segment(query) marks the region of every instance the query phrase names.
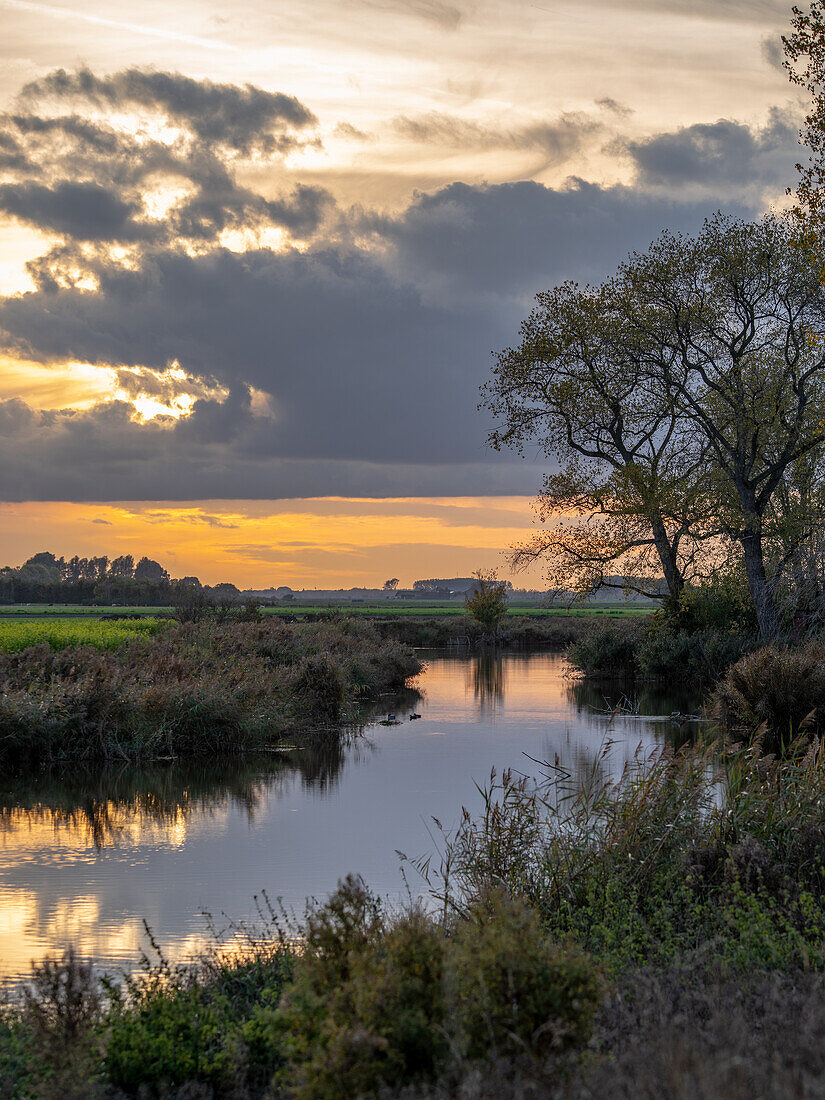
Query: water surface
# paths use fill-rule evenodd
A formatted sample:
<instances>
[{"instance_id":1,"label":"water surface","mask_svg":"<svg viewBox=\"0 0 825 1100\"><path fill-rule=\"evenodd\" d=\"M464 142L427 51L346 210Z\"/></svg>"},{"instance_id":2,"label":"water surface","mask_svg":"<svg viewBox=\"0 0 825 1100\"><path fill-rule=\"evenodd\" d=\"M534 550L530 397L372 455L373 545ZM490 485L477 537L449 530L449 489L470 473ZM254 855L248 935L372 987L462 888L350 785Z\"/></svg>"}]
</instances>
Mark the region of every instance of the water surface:
<instances>
[{"instance_id":1,"label":"water surface","mask_svg":"<svg viewBox=\"0 0 825 1100\"><path fill-rule=\"evenodd\" d=\"M203 914L242 920L255 916L255 896L264 890L301 914L307 896L324 897L348 871L359 872L378 893L395 897L404 890L398 851L414 859L433 851L434 817L448 830L459 821L462 806L477 810L481 800L474 783L485 784L492 768L537 773L536 760L558 760L572 771L589 768L607 740L613 741L607 766L617 772L636 751L686 733L672 723L622 719L609 724L592 709L614 704L620 692L574 681L562 656L545 653L495 656L432 655L416 685L423 694L379 699L363 732L337 747L260 758L43 775L0 785L0 977L13 979L28 970L29 961L72 942L107 969L133 966L146 942L144 920L169 958L184 958L202 945L207 931ZM660 691L635 700L642 714L663 714L694 709L696 700ZM413 874L411 888L425 889ZM397 724L380 724L392 713Z\"/></svg>"}]
</instances>

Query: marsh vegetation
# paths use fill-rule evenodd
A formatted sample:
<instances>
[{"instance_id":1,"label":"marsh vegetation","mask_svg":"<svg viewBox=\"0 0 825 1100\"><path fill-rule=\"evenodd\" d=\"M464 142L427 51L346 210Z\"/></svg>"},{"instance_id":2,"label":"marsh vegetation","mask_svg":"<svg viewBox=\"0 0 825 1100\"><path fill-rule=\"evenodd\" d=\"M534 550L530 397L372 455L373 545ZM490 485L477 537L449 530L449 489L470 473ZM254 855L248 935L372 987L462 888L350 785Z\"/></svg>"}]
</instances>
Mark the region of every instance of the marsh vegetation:
<instances>
[{"instance_id":1,"label":"marsh vegetation","mask_svg":"<svg viewBox=\"0 0 825 1100\"><path fill-rule=\"evenodd\" d=\"M22 634L43 637L38 644L0 654L0 757L6 765L39 765L56 761L128 760L164 756L241 753L274 746L286 735L319 728L336 728L355 717L358 701L378 692L399 687L420 669L420 662L408 647L391 639L381 639L368 623L346 620L315 624L289 624L276 620L239 622L232 619L180 625L143 620L96 624L16 624L7 631L12 640Z\"/></svg>"}]
</instances>

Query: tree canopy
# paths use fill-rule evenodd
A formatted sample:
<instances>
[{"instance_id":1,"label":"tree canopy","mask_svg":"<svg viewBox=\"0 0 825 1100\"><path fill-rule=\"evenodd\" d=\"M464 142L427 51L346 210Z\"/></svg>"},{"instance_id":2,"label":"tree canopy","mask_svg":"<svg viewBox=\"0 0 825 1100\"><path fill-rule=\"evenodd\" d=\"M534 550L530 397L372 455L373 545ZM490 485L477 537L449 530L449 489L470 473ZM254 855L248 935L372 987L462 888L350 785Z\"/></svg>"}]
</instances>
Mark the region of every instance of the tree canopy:
<instances>
[{"instance_id":1,"label":"tree canopy","mask_svg":"<svg viewBox=\"0 0 825 1100\"><path fill-rule=\"evenodd\" d=\"M593 590L620 567L650 576L663 575L670 597L677 598L687 579L701 574L738 545L762 634L772 638L780 629L773 590L785 563L812 532L812 516L793 486L825 438L825 306L820 263L792 219L771 215L752 223L716 215L695 238L664 232L647 252L632 254L612 278L596 288L568 284L537 296L537 306L521 328L521 344L500 354L483 399L500 421L490 440L495 447L537 444L554 464L538 500L541 518L566 514L551 530L515 551L515 564L546 557L551 577Z\"/></svg>"}]
</instances>

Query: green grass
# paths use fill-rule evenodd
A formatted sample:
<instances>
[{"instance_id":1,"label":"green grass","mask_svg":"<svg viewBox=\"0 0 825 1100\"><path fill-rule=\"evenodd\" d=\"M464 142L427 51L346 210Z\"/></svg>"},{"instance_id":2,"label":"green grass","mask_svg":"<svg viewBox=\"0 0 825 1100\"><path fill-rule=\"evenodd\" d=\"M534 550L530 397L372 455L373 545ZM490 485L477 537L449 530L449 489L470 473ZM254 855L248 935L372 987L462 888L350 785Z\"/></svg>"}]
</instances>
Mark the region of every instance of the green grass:
<instances>
[{"instance_id":1,"label":"green grass","mask_svg":"<svg viewBox=\"0 0 825 1100\"><path fill-rule=\"evenodd\" d=\"M467 615L463 601L400 601L374 603L320 602L284 603L260 608L264 614L277 616L312 615L333 612L369 617L395 618L452 617ZM63 604L15 604L0 606L0 621L5 617L48 618L80 617L92 619L113 615L156 616L170 616L173 608L166 606L99 606ZM533 604L510 605L507 616L538 618L557 617L574 618L647 616L654 608L604 602L590 604L585 607L544 607Z\"/></svg>"},{"instance_id":2,"label":"green grass","mask_svg":"<svg viewBox=\"0 0 825 1100\"><path fill-rule=\"evenodd\" d=\"M0 622L0 652L15 653L35 645L48 644L55 652L74 645L90 645L100 650L112 650L136 636L153 636L169 626L168 620L146 617L132 620L110 620L92 619L69 621L54 619L43 621L24 620Z\"/></svg>"}]
</instances>

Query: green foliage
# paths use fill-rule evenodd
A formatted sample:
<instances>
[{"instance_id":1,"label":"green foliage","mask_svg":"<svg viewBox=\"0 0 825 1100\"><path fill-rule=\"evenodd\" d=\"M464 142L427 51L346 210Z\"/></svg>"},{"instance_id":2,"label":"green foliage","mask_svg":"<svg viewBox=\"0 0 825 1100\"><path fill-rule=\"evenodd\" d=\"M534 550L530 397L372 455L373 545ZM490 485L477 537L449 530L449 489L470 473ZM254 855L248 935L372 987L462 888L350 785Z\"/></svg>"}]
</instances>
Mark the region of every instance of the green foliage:
<instances>
[{"instance_id":1,"label":"green foliage","mask_svg":"<svg viewBox=\"0 0 825 1100\"><path fill-rule=\"evenodd\" d=\"M284 997L278 1016L290 1065L284 1072L296 1097L334 1100L341 1095L372 1095L383 1086L399 1084L414 1078L431 1076L444 1052L441 974L445 938L437 926L415 910L389 921L360 879L348 877L323 907L317 908L308 916L304 951L296 963L296 982Z\"/></svg>"},{"instance_id":2,"label":"green foliage","mask_svg":"<svg viewBox=\"0 0 825 1100\"><path fill-rule=\"evenodd\" d=\"M682 589L677 600L665 600L662 609L653 613L650 629L660 628L674 632L727 632L753 636L758 633L758 624L752 598L747 586L747 581L741 570L731 568L699 586L687 586Z\"/></svg>"},{"instance_id":3,"label":"green foliage","mask_svg":"<svg viewBox=\"0 0 825 1100\"><path fill-rule=\"evenodd\" d=\"M163 962L145 976L128 980L124 991L115 991L105 1015L106 1041L104 1068L107 1082L131 1095L166 1097L169 1089L185 1085L209 1086L213 1096L235 1096L251 1089L263 1090L282 1061L279 1036L270 1023L285 983L291 978L293 955L276 940L235 956L208 955L195 970L173 969Z\"/></svg>"},{"instance_id":4,"label":"green foliage","mask_svg":"<svg viewBox=\"0 0 825 1100\"><path fill-rule=\"evenodd\" d=\"M7 1005L0 1020L0 1084L3 1096L49 1100L85 1100L102 1094L102 1085L98 1073L102 1040L101 1013L101 987L90 962L80 959L70 947L62 956L46 958L33 966L31 980L22 992L22 1001L13 1009Z\"/></svg>"},{"instance_id":5,"label":"green foliage","mask_svg":"<svg viewBox=\"0 0 825 1100\"><path fill-rule=\"evenodd\" d=\"M574 667L588 676L639 677L645 679L693 683L699 685L713 685L723 676L727 668L756 644L752 637L734 632L710 629L692 631L672 629L670 617L656 613L642 628L630 623L603 623L583 633L567 647L567 658Z\"/></svg>"},{"instance_id":6,"label":"green foliage","mask_svg":"<svg viewBox=\"0 0 825 1100\"><path fill-rule=\"evenodd\" d=\"M522 903L493 892L452 927L450 936L434 919L415 909L388 917L358 879L348 878L327 903L309 916L304 951L296 962L296 981L286 992L277 1013L287 1063L280 1079L291 1095L309 1100L335 1100L342 1095L371 1096L385 1089L435 1078L457 1059L490 1062L502 1054L544 1056L579 1049L589 1038L603 991L598 971L583 952L549 943L536 915Z\"/></svg>"},{"instance_id":7,"label":"green foliage","mask_svg":"<svg viewBox=\"0 0 825 1100\"><path fill-rule=\"evenodd\" d=\"M226 1069L222 1012L208 1000L203 990L194 986L188 989L151 989L144 992L139 1005L111 1014L105 1064L107 1074L113 1085L135 1095L141 1087L150 1094L158 1095L165 1088L197 1080L219 1085Z\"/></svg>"},{"instance_id":8,"label":"green foliage","mask_svg":"<svg viewBox=\"0 0 825 1100\"><path fill-rule=\"evenodd\" d=\"M733 972L766 967L787 968L825 965L825 745L816 741L805 755L785 762L762 757L756 748L715 757L713 748L689 748L677 754L663 750L629 767L618 785L605 778L598 760L591 775L540 786L506 775L485 793L484 812L477 818L467 817L456 833L447 838L443 869L448 885L437 893L444 903L465 910L496 885L535 908L552 937L570 937L616 973L638 965L666 965L693 953L711 951L715 966Z\"/></svg>"},{"instance_id":9,"label":"green foliage","mask_svg":"<svg viewBox=\"0 0 825 1100\"><path fill-rule=\"evenodd\" d=\"M538 1057L584 1046L590 1036L603 991L598 970L587 955L573 947L561 947L547 938L536 913L521 900L509 898L498 890L483 896L471 907L467 919L458 924L446 961L446 982L449 1020L462 1055L472 1060L488 1060L498 1055L522 1055L525 1051Z\"/></svg>"},{"instance_id":10,"label":"green foliage","mask_svg":"<svg viewBox=\"0 0 825 1100\"><path fill-rule=\"evenodd\" d=\"M497 638L501 624L507 613L506 585L498 581L494 572L486 572L479 570L476 574L476 586L472 594L467 596L465 600L466 609L481 627L486 637Z\"/></svg>"},{"instance_id":11,"label":"green foliage","mask_svg":"<svg viewBox=\"0 0 825 1100\"><path fill-rule=\"evenodd\" d=\"M753 639L734 633L710 629L691 633L661 630L649 630L642 639L636 653L636 663L639 674L644 677L679 682L688 681L695 684L713 685L722 677L729 666L742 657L755 643Z\"/></svg>"},{"instance_id":12,"label":"green foliage","mask_svg":"<svg viewBox=\"0 0 825 1100\"><path fill-rule=\"evenodd\" d=\"M603 623L583 634L569 645L567 652L568 659L573 666L587 675L631 676L636 672L639 641L638 632L623 625Z\"/></svg>"}]
</instances>

